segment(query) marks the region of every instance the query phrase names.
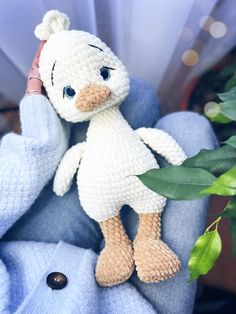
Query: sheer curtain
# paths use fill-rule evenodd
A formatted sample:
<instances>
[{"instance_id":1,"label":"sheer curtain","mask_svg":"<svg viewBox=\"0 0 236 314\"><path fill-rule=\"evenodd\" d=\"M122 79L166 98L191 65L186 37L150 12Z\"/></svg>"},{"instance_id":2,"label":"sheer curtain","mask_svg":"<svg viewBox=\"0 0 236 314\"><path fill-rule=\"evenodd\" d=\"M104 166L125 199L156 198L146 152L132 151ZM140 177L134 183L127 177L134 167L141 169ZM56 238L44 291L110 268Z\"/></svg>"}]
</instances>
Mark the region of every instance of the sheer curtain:
<instances>
[{"instance_id":1,"label":"sheer curtain","mask_svg":"<svg viewBox=\"0 0 236 314\"><path fill-rule=\"evenodd\" d=\"M183 91L189 80L199 75L218 60L236 44L236 29L235 25L236 17L235 3L231 0L218 1L213 0L123 0L9 0L0 2L0 93L9 99L18 102L24 93L25 83L28 70L38 44L34 34L34 28L41 20L45 12L50 9L57 9L66 13L71 18L71 28L84 30L96 34L111 47L124 63L132 77L141 77L150 82L160 96L164 112L171 111L177 107Z\"/></svg>"}]
</instances>

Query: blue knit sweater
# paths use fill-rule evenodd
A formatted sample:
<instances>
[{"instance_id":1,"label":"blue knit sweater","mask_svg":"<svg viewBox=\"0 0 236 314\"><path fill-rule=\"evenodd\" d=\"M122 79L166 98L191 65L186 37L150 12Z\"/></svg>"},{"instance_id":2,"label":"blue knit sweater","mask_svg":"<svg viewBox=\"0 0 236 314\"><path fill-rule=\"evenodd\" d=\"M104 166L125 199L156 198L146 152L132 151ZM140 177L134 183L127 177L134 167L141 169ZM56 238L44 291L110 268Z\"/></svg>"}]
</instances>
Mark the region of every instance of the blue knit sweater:
<instances>
[{"instance_id":1,"label":"blue knit sweater","mask_svg":"<svg viewBox=\"0 0 236 314\"><path fill-rule=\"evenodd\" d=\"M70 145L85 135L86 124L81 125L79 129L74 126L70 131L70 126L59 119L46 97L34 95L25 97L20 104L20 112L22 135L8 134L2 140L0 150L0 235L2 239L0 245L0 313L72 313L161 313L190 313L193 307L196 284L186 285L188 276L187 263L189 252L195 240L203 229L207 202L203 200L192 202L170 202L164 217L164 239L179 254L183 267L176 277L166 282L148 285L140 282L135 274L127 283L109 288L102 288L97 285L94 275L94 271L97 255L102 246L102 238L98 225L87 217L80 206L75 185L62 199L52 194L51 179L60 160L67 148L70 136ZM158 127L165 129L177 139L189 155L195 154L201 147L214 148L215 138L206 120L191 112L186 114L172 115L160 121ZM141 101L137 102L137 109L129 102L133 101L132 90L123 111L133 128L153 125L157 118L158 111L152 92L142 82L141 87ZM46 276L54 271L63 273L68 279L68 285L60 290L52 290L46 283ZM129 233L132 238L138 223L135 215L126 209L122 215ZM190 144L189 136L184 126L191 124L192 139ZM135 93L140 93L140 84L136 84ZM148 90L148 100L143 92ZM182 224L178 225L178 218Z\"/></svg>"}]
</instances>

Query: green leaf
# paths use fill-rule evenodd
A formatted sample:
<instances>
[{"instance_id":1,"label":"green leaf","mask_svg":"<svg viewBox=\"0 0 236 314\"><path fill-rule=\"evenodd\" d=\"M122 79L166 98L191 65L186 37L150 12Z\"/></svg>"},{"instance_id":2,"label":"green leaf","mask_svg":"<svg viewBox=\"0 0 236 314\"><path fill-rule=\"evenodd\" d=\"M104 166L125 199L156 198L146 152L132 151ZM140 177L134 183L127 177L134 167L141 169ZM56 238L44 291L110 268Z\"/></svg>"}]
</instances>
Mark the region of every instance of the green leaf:
<instances>
[{"instance_id":1,"label":"green leaf","mask_svg":"<svg viewBox=\"0 0 236 314\"><path fill-rule=\"evenodd\" d=\"M229 101L236 101L236 87L233 88L227 92L219 94L218 95L220 99L224 102Z\"/></svg>"},{"instance_id":2,"label":"green leaf","mask_svg":"<svg viewBox=\"0 0 236 314\"><path fill-rule=\"evenodd\" d=\"M230 119L234 121L236 121L236 99L231 101L227 101L225 102L220 104L220 112L225 116Z\"/></svg>"},{"instance_id":3,"label":"green leaf","mask_svg":"<svg viewBox=\"0 0 236 314\"><path fill-rule=\"evenodd\" d=\"M236 255L236 218L231 218L230 221L230 227L232 242L232 252L235 257Z\"/></svg>"},{"instance_id":4,"label":"green leaf","mask_svg":"<svg viewBox=\"0 0 236 314\"><path fill-rule=\"evenodd\" d=\"M220 110L220 105L214 102L211 102L207 103L204 107L204 113L205 113L207 117L212 118L216 117L219 114Z\"/></svg>"},{"instance_id":5,"label":"green leaf","mask_svg":"<svg viewBox=\"0 0 236 314\"><path fill-rule=\"evenodd\" d=\"M215 231L210 231L199 237L194 246L191 252L190 257L188 264L189 269L190 273L190 280L196 279L201 275L208 273L215 263L219 256L221 252L221 239L219 234L217 230L213 230Z\"/></svg>"},{"instance_id":6,"label":"green leaf","mask_svg":"<svg viewBox=\"0 0 236 314\"><path fill-rule=\"evenodd\" d=\"M216 122L222 124L227 124L232 122L232 120L228 118L221 113L218 113L216 116L211 118L212 117L208 117L212 122Z\"/></svg>"},{"instance_id":7,"label":"green leaf","mask_svg":"<svg viewBox=\"0 0 236 314\"><path fill-rule=\"evenodd\" d=\"M209 102L204 108L204 112L207 118L208 118L212 121L220 123L225 124L232 122L232 120L226 117L220 112L221 110L221 106L218 104L214 102Z\"/></svg>"},{"instance_id":8,"label":"green leaf","mask_svg":"<svg viewBox=\"0 0 236 314\"><path fill-rule=\"evenodd\" d=\"M227 140L224 142L225 144L229 145L234 148L236 148L236 135L235 135L233 136L232 136ZM235 158L236 160L236 155Z\"/></svg>"},{"instance_id":9,"label":"green leaf","mask_svg":"<svg viewBox=\"0 0 236 314\"><path fill-rule=\"evenodd\" d=\"M214 150L208 150L204 149L199 152L198 154L193 157L186 159L182 165L183 166L189 168L202 168L216 175L222 174L232 168L236 166L236 149L233 148L229 146L226 145L222 147Z\"/></svg>"},{"instance_id":10,"label":"green leaf","mask_svg":"<svg viewBox=\"0 0 236 314\"><path fill-rule=\"evenodd\" d=\"M236 197L233 197L226 207L224 211L223 212L220 216L224 218L229 218L230 222L230 227L232 242L232 251L233 255L236 255Z\"/></svg>"},{"instance_id":11,"label":"green leaf","mask_svg":"<svg viewBox=\"0 0 236 314\"><path fill-rule=\"evenodd\" d=\"M231 188L227 186L222 185L216 182L211 186L209 188L205 189L200 192L200 195L205 195L210 194L224 196L232 196L236 195L236 189Z\"/></svg>"},{"instance_id":12,"label":"green leaf","mask_svg":"<svg viewBox=\"0 0 236 314\"><path fill-rule=\"evenodd\" d=\"M236 86L236 76L232 76L226 83L224 89L225 91L229 91L231 89L235 86Z\"/></svg>"},{"instance_id":13,"label":"green leaf","mask_svg":"<svg viewBox=\"0 0 236 314\"><path fill-rule=\"evenodd\" d=\"M228 171L215 180L215 182L208 188L203 190L200 194L212 194L228 196L232 196L236 195L236 167L234 168L233 168Z\"/></svg>"},{"instance_id":14,"label":"green leaf","mask_svg":"<svg viewBox=\"0 0 236 314\"><path fill-rule=\"evenodd\" d=\"M220 214L217 215L224 218L236 218L236 197L233 197L227 205L223 212Z\"/></svg>"},{"instance_id":15,"label":"green leaf","mask_svg":"<svg viewBox=\"0 0 236 314\"><path fill-rule=\"evenodd\" d=\"M195 168L186 168L182 166L171 166L164 168L158 169L154 169L150 170L144 174L136 176L142 181L142 183L146 186L153 191L161 195L171 199L180 200L191 200L196 199L201 197L200 192L204 187L209 187L214 182L215 178L212 174L203 169Z\"/></svg>"}]
</instances>

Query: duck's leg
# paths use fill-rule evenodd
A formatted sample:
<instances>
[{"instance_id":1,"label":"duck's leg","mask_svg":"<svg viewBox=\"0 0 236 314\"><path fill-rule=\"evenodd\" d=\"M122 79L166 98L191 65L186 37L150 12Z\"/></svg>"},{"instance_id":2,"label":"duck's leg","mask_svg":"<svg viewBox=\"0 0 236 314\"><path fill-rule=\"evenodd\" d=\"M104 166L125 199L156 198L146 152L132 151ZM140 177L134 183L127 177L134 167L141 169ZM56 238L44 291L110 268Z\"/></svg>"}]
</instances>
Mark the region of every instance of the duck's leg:
<instances>
[{"instance_id":1,"label":"duck's leg","mask_svg":"<svg viewBox=\"0 0 236 314\"><path fill-rule=\"evenodd\" d=\"M138 276L142 281L150 283L151 282L156 282L165 280L171 277L176 274L180 267L180 263L178 258L174 252L160 239L161 233L161 213L148 213L146 214L139 214L139 227L137 235L134 242L134 257Z\"/></svg>"},{"instance_id":2,"label":"duck's leg","mask_svg":"<svg viewBox=\"0 0 236 314\"><path fill-rule=\"evenodd\" d=\"M131 275L134 269L134 264L132 244L126 233L122 223L119 215L112 218L108 219L100 223L100 225L105 241L105 246L100 255L97 262L96 271L96 279L99 284L103 286L110 286L121 283L127 280Z\"/></svg>"}]
</instances>

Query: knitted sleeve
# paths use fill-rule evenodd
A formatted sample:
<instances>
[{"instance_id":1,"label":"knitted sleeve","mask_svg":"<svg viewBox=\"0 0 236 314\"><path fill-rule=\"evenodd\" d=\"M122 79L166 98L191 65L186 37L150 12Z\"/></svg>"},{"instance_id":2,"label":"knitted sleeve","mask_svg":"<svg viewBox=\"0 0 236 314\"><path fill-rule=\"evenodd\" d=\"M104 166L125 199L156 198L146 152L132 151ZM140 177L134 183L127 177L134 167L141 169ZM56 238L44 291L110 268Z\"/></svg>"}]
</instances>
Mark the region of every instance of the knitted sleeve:
<instances>
[{"instance_id":1,"label":"knitted sleeve","mask_svg":"<svg viewBox=\"0 0 236 314\"><path fill-rule=\"evenodd\" d=\"M186 158L187 158L184 152L180 146L178 144L170 135L163 131L159 129L145 128L140 128L135 131L142 141L159 154L163 156L168 162L174 165L181 165Z\"/></svg>"},{"instance_id":2,"label":"knitted sleeve","mask_svg":"<svg viewBox=\"0 0 236 314\"><path fill-rule=\"evenodd\" d=\"M19 217L30 207L37 197L42 189L53 175L60 160L67 147L68 141L68 133L65 125L63 126L49 102L44 96L38 95L32 95L23 98L20 104L20 117L22 130L22 134L18 135L13 133L8 134L2 139L0 147L0 237L4 234Z\"/></svg>"}]
</instances>

